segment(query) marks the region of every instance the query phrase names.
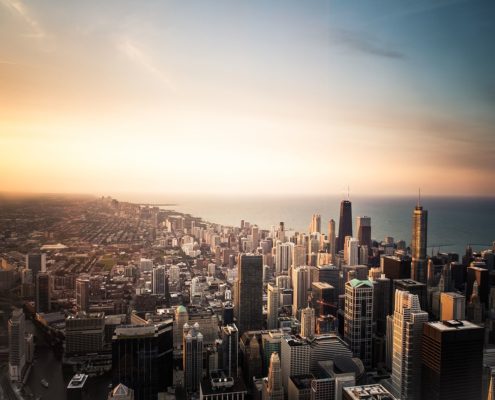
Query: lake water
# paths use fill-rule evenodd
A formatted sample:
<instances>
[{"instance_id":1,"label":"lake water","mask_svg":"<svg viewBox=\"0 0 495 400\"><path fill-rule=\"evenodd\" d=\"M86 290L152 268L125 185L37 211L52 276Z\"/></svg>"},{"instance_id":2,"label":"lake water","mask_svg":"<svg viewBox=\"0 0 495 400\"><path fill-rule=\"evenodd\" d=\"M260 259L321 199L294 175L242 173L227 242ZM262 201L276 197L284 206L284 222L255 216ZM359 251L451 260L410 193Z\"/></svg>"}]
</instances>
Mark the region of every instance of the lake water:
<instances>
[{"instance_id":1,"label":"lake water","mask_svg":"<svg viewBox=\"0 0 495 400\"><path fill-rule=\"evenodd\" d=\"M341 198L334 196L245 196L241 197L227 196L214 196L127 194L117 194L113 196L120 200L147 203L173 203L172 209L197 216L212 222L228 225L240 226L240 219L255 223L266 230L284 220L287 229L291 228L298 231L307 231L313 213L319 213L322 217L322 229L326 234L328 219L334 218L338 230L339 210ZM463 254L467 245L471 244L474 249L491 248L495 237L495 198L473 198L427 197L420 200L423 207L428 210L428 240L429 252L438 250L455 252ZM371 217L372 225L372 239L383 240L385 236L392 236L396 240L404 239L409 245L411 240L412 220L412 212L417 202L417 198L397 197L355 197L351 199L355 231L355 217L365 215Z\"/></svg>"}]
</instances>

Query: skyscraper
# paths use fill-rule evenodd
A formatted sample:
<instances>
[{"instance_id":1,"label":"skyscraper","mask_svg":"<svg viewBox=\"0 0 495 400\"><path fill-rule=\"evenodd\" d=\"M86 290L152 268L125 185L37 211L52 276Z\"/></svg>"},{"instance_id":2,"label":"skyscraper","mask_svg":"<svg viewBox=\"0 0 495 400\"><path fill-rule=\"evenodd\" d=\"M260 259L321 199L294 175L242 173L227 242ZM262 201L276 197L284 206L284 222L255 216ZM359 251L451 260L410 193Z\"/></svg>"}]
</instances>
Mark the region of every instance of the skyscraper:
<instances>
[{"instance_id":1,"label":"skyscraper","mask_svg":"<svg viewBox=\"0 0 495 400\"><path fill-rule=\"evenodd\" d=\"M282 384L281 362L278 353L275 352L271 354L270 363L267 380L264 383L262 396L262 400L284 400L284 390Z\"/></svg>"},{"instance_id":2,"label":"skyscraper","mask_svg":"<svg viewBox=\"0 0 495 400\"><path fill-rule=\"evenodd\" d=\"M51 308L51 292L50 277L47 272L39 272L36 277L36 313L45 313L50 312Z\"/></svg>"},{"instance_id":3,"label":"skyscraper","mask_svg":"<svg viewBox=\"0 0 495 400\"><path fill-rule=\"evenodd\" d=\"M329 247L329 251L332 257L331 261L334 262L334 259L336 251L336 240L335 221L332 219L330 219L328 225L328 235Z\"/></svg>"},{"instance_id":4,"label":"skyscraper","mask_svg":"<svg viewBox=\"0 0 495 400\"><path fill-rule=\"evenodd\" d=\"M321 233L321 215L319 214L313 214L312 216L311 223L309 228L309 232L310 234L315 233Z\"/></svg>"},{"instance_id":5,"label":"skyscraper","mask_svg":"<svg viewBox=\"0 0 495 400\"><path fill-rule=\"evenodd\" d=\"M440 304L441 308L440 313L440 320L464 320L466 317L465 308L466 304L466 300L465 296L455 292L444 292L440 294Z\"/></svg>"},{"instance_id":6,"label":"skyscraper","mask_svg":"<svg viewBox=\"0 0 495 400\"><path fill-rule=\"evenodd\" d=\"M173 335L172 318L156 325L124 325L116 328L112 341L112 385L117 386L120 382L133 389L136 400L156 399L159 392L165 392L173 382Z\"/></svg>"},{"instance_id":7,"label":"skyscraper","mask_svg":"<svg viewBox=\"0 0 495 400\"><path fill-rule=\"evenodd\" d=\"M360 245L364 246L368 246L368 248L371 248L371 218L366 216L357 216L357 223L356 227L357 231L357 236Z\"/></svg>"},{"instance_id":8,"label":"skyscraper","mask_svg":"<svg viewBox=\"0 0 495 400\"><path fill-rule=\"evenodd\" d=\"M237 377L238 373L237 369L238 367L238 340L239 342L238 330L234 323L230 325L224 326L221 329L222 344L221 348L222 368L228 377Z\"/></svg>"},{"instance_id":9,"label":"skyscraper","mask_svg":"<svg viewBox=\"0 0 495 400\"><path fill-rule=\"evenodd\" d=\"M79 311L89 312L90 287L90 282L88 277L78 277L76 280L76 304Z\"/></svg>"},{"instance_id":10,"label":"skyscraper","mask_svg":"<svg viewBox=\"0 0 495 400\"><path fill-rule=\"evenodd\" d=\"M275 269L276 275L287 274L290 267L291 267L293 260L292 260L294 244L290 242L284 243L280 241L277 241L276 246L275 265Z\"/></svg>"},{"instance_id":11,"label":"skyscraper","mask_svg":"<svg viewBox=\"0 0 495 400\"><path fill-rule=\"evenodd\" d=\"M484 328L466 321L444 321L442 322L428 322L423 325L422 350L422 381L421 390L423 399L433 400L446 399L450 400L481 399L482 386L483 354Z\"/></svg>"},{"instance_id":12,"label":"skyscraper","mask_svg":"<svg viewBox=\"0 0 495 400\"><path fill-rule=\"evenodd\" d=\"M426 278L427 248L427 232L428 212L418 203L413 212L413 219L412 240L411 251L412 255L411 274L411 279L424 283L426 283Z\"/></svg>"},{"instance_id":13,"label":"skyscraper","mask_svg":"<svg viewBox=\"0 0 495 400\"><path fill-rule=\"evenodd\" d=\"M9 374L12 381L20 382L23 379L26 362L25 329L25 317L22 309L16 309L13 310L12 316L8 323L9 347Z\"/></svg>"},{"instance_id":14,"label":"skyscraper","mask_svg":"<svg viewBox=\"0 0 495 400\"><path fill-rule=\"evenodd\" d=\"M315 332L315 310L309 306L301 310L301 336L306 338L310 338L314 336Z\"/></svg>"},{"instance_id":15,"label":"skyscraper","mask_svg":"<svg viewBox=\"0 0 495 400\"><path fill-rule=\"evenodd\" d=\"M238 278L236 282L235 293L234 311L237 321L237 325L240 335L246 331L251 330L261 330L263 325L262 310L263 290L262 275L263 259L261 255L253 255L243 254L239 256L238 273Z\"/></svg>"},{"instance_id":16,"label":"skyscraper","mask_svg":"<svg viewBox=\"0 0 495 400\"><path fill-rule=\"evenodd\" d=\"M353 233L352 228L352 203L348 200L344 200L341 202L340 211L339 227L338 242L336 252L344 249L345 237L350 236L352 237Z\"/></svg>"},{"instance_id":17,"label":"skyscraper","mask_svg":"<svg viewBox=\"0 0 495 400\"><path fill-rule=\"evenodd\" d=\"M152 288L153 294L160 295L165 295L166 283L167 276L166 275L164 266L157 266L159 267L154 267L152 271Z\"/></svg>"},{"instance_id":18,"label":"skyscraper","mask_svg":"<svg viewBox=\"0 0 495 400\"><path fill-rule=\"evenodd\" d=\"M423 324L428 321L428 313L421 310L419 299L417 295L413 295L406 291L397 290L395 293L395 309L393 317L393 343L392 366L392 384L395 395L403 400L420 399L421 379L421 342L423 330Z\"/></svg>"},{"instance_id":19,"label":"skyscraper","mask_svg":"<svg viewBox=\"0 0 495 400\"><path fill-rule=\"evenodd\" d=\"M299 267L293 270L292 282L293 286L293 306L292 310L294 316L298 316L298 311L302 309L308 302L308 289L310 285L310 270L305 266Z\"/></svg>"},{"instance_id":20,"label":"skyscraper","mask_svg":"<svg viewBox=\"0 0 495 400\"><path fill-rule=\"evenodd\" d=\"M268 283L267 292L267 329L278 329L278 313L280 306L280 288L274 285Z\"/></svg>"},{"instance_id":21,"label":"skyscraper","mask_svg":"<svg viewBox=\"0 0 495 400\"><path fill-rule=\"evenodd\" d=\"M286 336L282 339L281 346L282 376L283 387L288 389L289 377L295 375L308 374L310 369L310 345L306 340L293 336Z\"/></svg>"},{"instance_id":22,"label":"skyscraper","mask_svg":"<svg viewBox=\"0 0 495 400\"><path fill-rule=\"evenodd\" d=\"M373 284L368 280L363 280L353 279L345 283L345 299L344 322L344 336L354 356L360 358L366 367L370 367L372 359L372 337L373 315Z\"/></svg>"},{"instance_id":23,"label":"skyscraper","mask_svg":"<svg viewBox=\"0 0 495 400\"><path fill-rule=\"evenodd\" d=\"M184 389L189 393L193 393L198 391L203 373L203 336L199 330L199 324L196 322L192 328L187 324L184 325L183 352Z\"/></svg>"},{"instance_id":24,"label":"skyscraper","mask_svg":"<svg viewBox=\"0 0 495 400\"><path fill-rule=\"evenodd\" d=\"M330 314L335 314L337 306L334 302L334 296L335 288L331 285L325 282L312 282L312 305L315 310L316 317L318 317Z\"/></svg>"},{"instance_id":25,"label":"skyscraper","mask_svg":"<svg viewBox=\"0 0 495 400\"><path fill-rule=\"evenodd\" d=\"M344 260L346 264L350 266L354 266L359 264L359 243L358 239L354 238L348 236L345 241L344 256Z\"/></svg>"}]
</instances>

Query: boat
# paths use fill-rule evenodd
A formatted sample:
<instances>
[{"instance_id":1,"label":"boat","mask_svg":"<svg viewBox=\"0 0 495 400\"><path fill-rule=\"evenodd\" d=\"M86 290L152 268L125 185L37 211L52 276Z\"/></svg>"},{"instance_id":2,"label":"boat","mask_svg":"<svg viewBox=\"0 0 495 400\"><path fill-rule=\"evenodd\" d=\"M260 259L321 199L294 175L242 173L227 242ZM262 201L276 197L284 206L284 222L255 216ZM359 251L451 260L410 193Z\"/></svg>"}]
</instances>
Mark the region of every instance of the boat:
<instances>
[{"instance_id":1,"label":"boat","mask_svg":"<svg viewBox=\"0 0 495 400\"><path fill-rule=\"evenodd\" d=\"M48 388L49 384L47 380L46 379L42 379L41 382L42 385L46 388Z\"/></svg>"}]
</instances>

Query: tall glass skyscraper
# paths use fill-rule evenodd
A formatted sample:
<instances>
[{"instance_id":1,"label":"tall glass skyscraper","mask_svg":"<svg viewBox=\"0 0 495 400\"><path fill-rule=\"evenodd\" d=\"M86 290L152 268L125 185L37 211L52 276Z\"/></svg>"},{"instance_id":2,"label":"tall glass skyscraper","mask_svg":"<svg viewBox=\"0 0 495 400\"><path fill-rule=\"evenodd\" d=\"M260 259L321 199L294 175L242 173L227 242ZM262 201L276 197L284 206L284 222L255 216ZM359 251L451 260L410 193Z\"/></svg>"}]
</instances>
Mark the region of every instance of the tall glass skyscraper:
<instances>
[{"instance_id":1,"label":"tall glass skyscraper","mask_svg":"<svg viewBox=\"0 0 495 400\"><path fill-rule=\"evenodd\" d=\"M337 251L344 250L345 236L352 236L353 232L352 227L352 203L348 200L343 200L341 203L340 210L339 229L337 245Z\"/></svg>"},{"instance_id":2,"label":"tall glass skyscraper","mask_svg":"<svg viewBox=\"0 0 495 400\"><path fill-rule=\"evenodd\" d=\"M426 267L427 247L427 230L428 212L418 203L413 212L413 219L412 240L411 251L412 255L411 274L411 279L424 283L426 283L426 276L425 271Z\"/></svg>"}]
</instances>

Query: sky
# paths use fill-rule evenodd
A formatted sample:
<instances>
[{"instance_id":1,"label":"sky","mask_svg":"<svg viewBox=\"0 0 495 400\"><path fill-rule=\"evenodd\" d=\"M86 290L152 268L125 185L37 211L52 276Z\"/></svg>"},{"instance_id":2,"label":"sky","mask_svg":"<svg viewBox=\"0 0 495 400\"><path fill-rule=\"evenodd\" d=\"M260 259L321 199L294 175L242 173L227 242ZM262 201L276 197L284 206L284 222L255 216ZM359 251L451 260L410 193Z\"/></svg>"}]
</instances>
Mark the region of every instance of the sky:
<instances>
[{"instance_id":1,"label":"sky","mask_svg":"<svg viewBox=\"0 0 495 400\"><path fill-rule=\"evenodd\" d=\"M292 1L288 0L62 1L0 0L0 191L112 194L118 192L248 194L336 194L348 189L359 195L415 195L419 186L426 195L495 196L495 3L491 0L369 0Z\"/></svg>"}]
</instances>

